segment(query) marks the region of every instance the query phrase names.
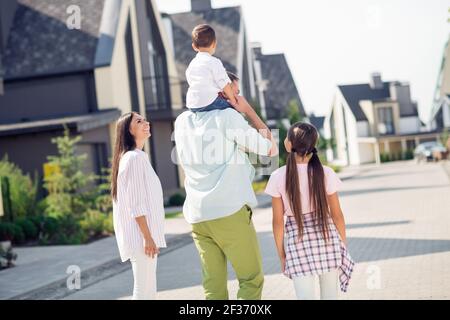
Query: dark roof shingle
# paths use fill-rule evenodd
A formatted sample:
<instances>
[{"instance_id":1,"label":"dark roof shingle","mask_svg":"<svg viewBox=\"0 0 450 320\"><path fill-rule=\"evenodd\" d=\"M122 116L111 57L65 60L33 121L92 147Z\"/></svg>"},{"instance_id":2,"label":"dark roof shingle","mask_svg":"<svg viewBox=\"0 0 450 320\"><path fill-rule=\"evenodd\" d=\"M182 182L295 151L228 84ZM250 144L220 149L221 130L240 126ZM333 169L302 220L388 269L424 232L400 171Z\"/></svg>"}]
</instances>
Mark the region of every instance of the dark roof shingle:
<instances>
[{"instance_id":1,"label":"dark roof shingle","mask_svg":"<svg viewBox=\"0 0 450 320\"><path fill-rule=\"evenodd\" d=\"M285 111L291 101L293 100L297 103L301 115L306 116L305 110L294 80L284 54L262 54L257 57L261 64L261 68L262 78L268 81L265 93L265 100L268 119L280 118L286 116Z\"/></svg>"},{"instance_id":2,"label":"dark roof shingle","mask_svg":"<svg viewBox=\"0 0 450 320\"><path fill-rule=\"evenodd\" d=\"M217 43L218 43L215 56L220 58L226 69L232 72L237 72L237 56L239 45L239 37L241 17L241 11L240 7L227 7L222 8L192 12L186 12L167 15L171 19L175 58L178 74L181 80L185 81L185 72L190 62L194 57L196 53L192 48L191 32L194 27L199 24L206 23L212 26L216 33Z\"/></svg>"},{"instance_id":3,"label":"dark roof shingle","mask_svg":"<svg viewBox=\"0 0 450 320\"><path fill-rule=\"evenodd\" d=\"M379 89L375 89L371 88L369 84L363 84L341 85L338 86L341 92L348 104L357 121L367 121L367 118L359 103L361 100L382 101L392 101L390 90L390 86L394 82L383 82L383 87ZM400 116L404 117L409 116L418 116L417 104L414 101L409 104L400 104Z\"/></svg>"},{"instance_id":4,"label":"dark roof shingle","mask_svg":"<svg viewBox=\"0 0 450 320\"><path fill-rule=\"evenodd\" d=\"M0 51L0 95L4 94L3 93L3 76L4 76L2 60L2 55Z\"/></svg>"},{"instance_id":5,"label":"dark roof shingle","mask_svg":"<svg viewBox=\"0 0 450 320\"><path fill-rule=\"evenodd\" d=\"M313 114L309 116L309 121L310 119L311 124L315 126L318 131L319 129L319 131L323 129L325 118L324 116L316 116Z\"/></svg>"},{"instance_id":6,"label":"dark roof shingle","mask_svg":"<svg viewBox=\"0 0 450 320\"><path fill-rule=\"evenodd\" d=\"M4 124L0 124L0 136L7 136L53 130L59 130L63 129L65 125L76 128L78 132L86 131L89 130L104 126L118 119L121 114L121 110L114 108L107 109L96 112L79 115L58 117L49 119L37 120L26 122Z\"/></svg>"},{"instance_id":7,"label":"dark roof shingle","mask_svg":"<svg viewBox=\"0 0 450 320\"><path fill-rule=\"evenodd\" d=\"M38 75L43 75L89 69L93 68L98 39L103 7L105 0L20 0L10 32L3 60L4 64L5 79L20 78ZM65 10L71 5L78 5L81 10L81 30L69 29L65 23L70 16Z\"/></svg>"}]
</instances>

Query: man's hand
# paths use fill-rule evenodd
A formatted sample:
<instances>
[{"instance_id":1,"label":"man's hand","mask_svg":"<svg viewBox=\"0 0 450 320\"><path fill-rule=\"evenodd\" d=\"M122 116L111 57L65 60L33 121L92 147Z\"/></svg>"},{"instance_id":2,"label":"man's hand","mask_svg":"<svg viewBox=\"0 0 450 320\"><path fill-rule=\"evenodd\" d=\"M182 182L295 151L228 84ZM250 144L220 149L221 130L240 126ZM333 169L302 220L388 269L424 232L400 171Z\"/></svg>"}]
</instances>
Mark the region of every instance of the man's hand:
<instances>
[{"instance_id":1,"label":"man's hand","mask_svg":"<svg viewBox=\"0 0 450 320\"><path fill-rule=\"evenodd\" d=\"M269 152L268 156L272 157L278 154L278 148L277 143L270 132L268 128L260 118L256 112L248 102L243 96L235 95L238 104L234 104L228 100L231 105L239 112L244 113L249 120L252 125L258 132L261 135L265 138L271 140L272 146Z\"/></svg>"}]
</instances>

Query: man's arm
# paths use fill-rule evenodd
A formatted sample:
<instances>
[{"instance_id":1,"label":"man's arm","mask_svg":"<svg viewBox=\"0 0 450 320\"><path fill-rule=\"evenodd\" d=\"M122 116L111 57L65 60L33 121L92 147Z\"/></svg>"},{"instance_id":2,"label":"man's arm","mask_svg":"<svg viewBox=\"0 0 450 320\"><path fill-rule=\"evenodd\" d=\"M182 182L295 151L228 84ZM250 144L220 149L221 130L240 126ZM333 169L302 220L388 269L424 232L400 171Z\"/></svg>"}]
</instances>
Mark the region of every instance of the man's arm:
<instances>
[{"instance_id":1,"label":"man's arm","mask_svg":"<svg viewBox=\"0 0 450 320\"><path fill-rule=\"evenodd\" d=\"M233 92L233 90L231 86L231 83L227 83L223 89L223 95L229 100L232 105L236 105L237 104L237 100Z\"/></svg>"},{"instance_id":2,"label":"man's arm","mask_svg":"<svg viewBox=\"0 0 450 320\"><path fill-rule=\"evenodd\" d=\"M234 108L239 112L244 113L248 119L250 123L264 138L268 139L272 142L272 146L269 152L269 156L274 156L278 154L278 148L277 143L273 137L270 131L264 122L263 122L255 111L248 102L243 96L236 96L237 104L233 104Z\"/></svg>"}]
</instances>

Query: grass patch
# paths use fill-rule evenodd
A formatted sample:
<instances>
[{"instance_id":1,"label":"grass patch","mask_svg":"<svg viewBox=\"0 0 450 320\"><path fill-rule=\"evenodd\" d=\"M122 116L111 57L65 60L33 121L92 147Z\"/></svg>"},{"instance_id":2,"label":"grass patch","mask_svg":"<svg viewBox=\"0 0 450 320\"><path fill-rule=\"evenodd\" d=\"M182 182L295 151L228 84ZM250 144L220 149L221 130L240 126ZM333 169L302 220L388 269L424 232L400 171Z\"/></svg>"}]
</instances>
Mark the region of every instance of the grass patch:
<instances>
[{"instance_id":1,"label":"grass patch","mask_svg":"<svg viewBox=\"0 0 450 320\"><path fill-rule=\"evenodd\" d=\"M252 183L252 185L253 189L256 194L262 193L264 191L267 184L268 180L265 179L261 181L256 181Z\"/></svg>"},{"instance_id":2,"label":"grass patch","mask_svg":"<svg viewBox=\"0 0 450 320\"><path fill-rule=\"evenodd\" d=\"M180 212L176 212L166 213L165 216L166 219L172 219L181 217L183 215L182 211L178 211Z\"/></svg>"},{"instance_id":3,"label":"grass patch","mask_svg":"<svg viewBox=\"0 0 450 320\"><path fill-rule=\"evenodd\" d=\"M330 168L331 168L337 173L339 173L342 169L342 167L337 165L327 164Z\"/></svg>"}]
</instances>

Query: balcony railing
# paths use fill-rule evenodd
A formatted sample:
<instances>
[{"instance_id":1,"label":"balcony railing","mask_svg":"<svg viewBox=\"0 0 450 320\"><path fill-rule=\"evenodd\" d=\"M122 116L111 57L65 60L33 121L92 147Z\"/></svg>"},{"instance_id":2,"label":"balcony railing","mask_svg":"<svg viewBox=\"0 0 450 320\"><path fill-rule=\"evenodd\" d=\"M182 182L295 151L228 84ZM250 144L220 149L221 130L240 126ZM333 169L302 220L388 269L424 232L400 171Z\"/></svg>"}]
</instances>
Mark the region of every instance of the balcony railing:
<instances>
[{"instance_id":1,"label":"balcony railing","mask_svg":"<svg viewBox=\"0 0 450 320\"><path fill-rule=\"evenodd\" d=\"M144 87L144 92L146 105L146 109L152 111L165 110L169 110L171 107L171 92L178 86L182 85L179 79L175 77L161 76L153 76L149 77L143 77Z\"/></svg>"}]
</instances>

